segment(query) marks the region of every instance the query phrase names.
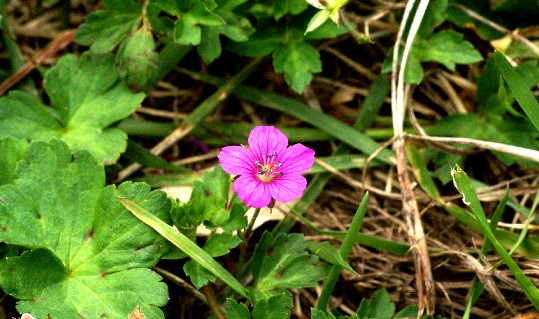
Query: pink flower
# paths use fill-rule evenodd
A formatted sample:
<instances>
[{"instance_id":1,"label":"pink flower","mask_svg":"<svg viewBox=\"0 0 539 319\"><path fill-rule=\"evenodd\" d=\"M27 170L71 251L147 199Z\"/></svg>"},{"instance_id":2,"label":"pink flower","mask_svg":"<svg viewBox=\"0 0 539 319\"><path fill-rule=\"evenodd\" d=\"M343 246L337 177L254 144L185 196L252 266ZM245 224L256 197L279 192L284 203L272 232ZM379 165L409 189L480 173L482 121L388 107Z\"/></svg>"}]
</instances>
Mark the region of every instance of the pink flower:
<instances>
[{"instance_id":1,"label":"pink flower","mask_svg":"<svg viewBox=\"0 0 539 319\"><path fill-rule=\"evenodd\" d=\"M301 197L306 187L307 181L301 174L306 172L313 164L315 151L301 144L296 144L288 147L288 140L286 136L273 126L257 126L250 133L248 140L249 148L242 146L224 146L218 156L221 165L224 171L230 174L239 175L234 182L234 189L242 201L248 206L258 208L270 205L272 201L287 202Z\"/></svg>"}]
</instances>

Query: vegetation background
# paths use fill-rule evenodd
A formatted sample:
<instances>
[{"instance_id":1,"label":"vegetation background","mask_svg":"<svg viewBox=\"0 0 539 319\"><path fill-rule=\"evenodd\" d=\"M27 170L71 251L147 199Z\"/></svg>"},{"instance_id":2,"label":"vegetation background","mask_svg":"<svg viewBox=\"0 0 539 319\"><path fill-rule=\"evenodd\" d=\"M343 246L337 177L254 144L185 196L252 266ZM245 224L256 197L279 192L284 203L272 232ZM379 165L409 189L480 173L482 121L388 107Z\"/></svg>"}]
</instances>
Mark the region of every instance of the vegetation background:
<instances>
[{"instance_id":1,"label":"vegetation background","mask_svg":"<svg viewBox=\"0 0 539 319\"><path fill-rule=\"evenodd\" d=\"M74 152L86 150L105 166L106 182L118 185L128 179L189 197L191 190L204 202L204 194L216 195L210 179L224 178L216 171L207 176L205 190L196 185L218 162L216 156L222 146L245 144L250 130L257 125L275 125L289 137L290 143L300 142L316 150L317 161L307 175L309 186L300 202L275 207L268 221L256 229L247 247L240 249L232 238L226 252L212 255L230 272L242 271L238 261L252 255L265 230L301 234L311 243L328 242L339 248L366 191L370 194L361 230L344 266L352 269L341 273L328 304L346 318L400 318L417 316L417 306L442 318L538 318L539 248L537 208L539 113L539 2L530 0L430 1L421 20L421 4L412 5L408 16L405 1L312 1L319 9L302 0L202 0L184 1L80 0L0 1L0 6L2 36L0 84L0 136L26 141L60 139ZM219 310L230 295L226 284L213 278L187 259L169 260L158 257L144 263L165 278L170 298L163 311L166 318L222 317ZM292 318L337 318L315 309L325 282L300 277L301 285L290 287ZM192 216L184 211L197 208L176 203L178 211L171 219L194 238L198 224L244 229L243 220L217 216L221 210L202 209L211 216ZM408 35L418 32L407 56L402 100L407 107L405 112L392 101L391 72L397 58L395 48L402 54ZM0 266L0 285L4 291L1 318L18 317L15 303L32 295L11 293L32 282L11 283L12 274ZM35 245L1 236L4 262ZM10 159L5 154L0 164L0 185L15 183ZM269 307L259 318L285 318ZM309 252L321 254L327 247L306 245ZM129 186L123 186L117 194L136 194ZM197 241L201 247L210 239L200 234ZM243 317L228 310L226 314L231 319ZM397 132L402 114L403 135ZM56 184L44 179L41 187Z\"/></svg>"}]
</instances>

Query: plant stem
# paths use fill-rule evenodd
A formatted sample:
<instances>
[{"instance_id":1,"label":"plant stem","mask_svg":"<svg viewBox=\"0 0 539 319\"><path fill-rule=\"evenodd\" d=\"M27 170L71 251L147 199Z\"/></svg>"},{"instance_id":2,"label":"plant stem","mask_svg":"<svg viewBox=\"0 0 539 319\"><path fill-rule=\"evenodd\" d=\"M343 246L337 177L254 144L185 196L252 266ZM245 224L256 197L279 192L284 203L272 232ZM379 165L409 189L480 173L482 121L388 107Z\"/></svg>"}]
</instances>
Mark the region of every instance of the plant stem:
<instances>
[{"instance_id":1,"label":"plant stem","mask_svg":"<svg viewBox=\"0 0 539 319\"><path fill-rule=\"evenodd\" d=\"M340 249L340 254L344 260L347 260L353 246L357 242L357 238L367 208L369 193L367 192L363 198L357 210ZM339 276L342 270L342 267L338 265L333 265L331 269L318 301L316 308L323 311L326 311L330 297Z\"/></svg>"},{"instance_id":2,"label":"plant stem","mask_svg":"<svg viewBox=\"0 0 539 319\"><path fill-rule=\"evenodd\" d=\"M241 280L242 275L246 267L245 262L245 257L246 251L251 234L256 220L262 208L256 208L250 221L245 231L241 236L242 242L240 245L240 254L238 260L238 264L236 275L237 280Z\"/></svg>"}]
</instances>

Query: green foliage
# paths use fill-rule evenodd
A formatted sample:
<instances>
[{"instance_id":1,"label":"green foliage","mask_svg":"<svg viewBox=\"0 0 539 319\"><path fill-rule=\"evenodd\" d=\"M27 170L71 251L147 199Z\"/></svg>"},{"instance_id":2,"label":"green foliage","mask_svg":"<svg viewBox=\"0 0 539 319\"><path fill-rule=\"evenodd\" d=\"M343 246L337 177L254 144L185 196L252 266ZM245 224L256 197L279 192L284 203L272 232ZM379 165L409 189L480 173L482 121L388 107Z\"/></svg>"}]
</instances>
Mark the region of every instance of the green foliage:
<instances>
[{"instance_id":1,"label":"green foliage","mask_svg":"<svg viewBox=\"0 0 539 319\"><path fill-rule=\"evenodd\" d=\"M321 72L322 68L319 52L311 45L303 41L292 41L287 43L282 47L273 52L273 65L277 73L284 73L286 82L297 92L301 93L306 85L311 82L313 73Z\"/></svg>"},{"instance_id":2,"label":"green foliage","mask_svg":"<svg viewBox=\"0 0 539 319\"><path fill-rule=\"evenodd\" d=\"M346 262L341 255L339 250L334 246L325 241L323 242L318 242L306 241L306 248L311 252L327 262L334 265L337 265L351 272L356 273Z\"/></svg>"},{"instance_id":3,"label":"green foliage","mask_svg":"<svg viewBox=\"0 0 539 319\"><path fill-rule=\"evenodd\" d=\"M208 240L202 248L212 257L218 257L229 253L230 251L241 243L241 239L229 232L223 232L225 233L213 234ZM214 282L217 277L207 270L195 261L191 260L184 264L183 268L186 275L188 275L193 283L198 289L210 282Z\"/></svg>"},{"instance_id":4,"label":"green foliage","mask_svg":"<svg viewBox=\"0 0 539 319\"><path fill-rule=\"evenodd\" d=\"M474 47L470 42L464 40L461 33L451 30L444 30L434 33L435 29L444 22L447 17L448 4L447 0L433 2L433 4L428 6L416 38L413 44L408 59L405 72L405 82L411 84L418 84L422 82L424 75L423 69L421 64L427 62L435 62L443 65L450 70L454 72L456 64L468 64L482 61L482 56ZM391 50L384 62L382 68L382 72L386 73L391 72L393 51ZM401 55L403 50L398 50Z\"/></svg>"},{"instance_id":5,"label":"green foliage","mask_svg":"<svg viewBox=\"0 0 539 319\"><path fill-rule=\"evenodd\" d=\"M87 150L98 160L106 164L114 163L125 149L127 137L124 131L111 125L133 113L145 95L132 93L124 83L118 79L114 72L114 59L112 55L99 55L85 54L79 59L72 55L66 55L53 67L45 74L45 88L51 102L51 107L48 107L31 95L18 91L11 91L9 95L0 99L0 137L10 136L19 139L48 141L53 138L60 138L68 144L72 151Z\"/></svg>"},{"instance_id":6,"label":"green foliage","mask_svg":"<svg viewBox=\"0 0 539 319\"><path fill-rule=\"evenodd\" d=\"M189 230L195 228L204 223L205 226L213 230L221 228L227 231L232 231L244 229L247 225L247 220L245 216L246 209L242 202L235 195L229 205L228 201L228 197L230 185L230 176L222 170L221 166L216 166L214 170L208 173L204 176L203 181L195 181L193 184L193 190L190 200L186 203L181 203L177 202L172 212L174 224L181 229Z\"/></svg>"},{"instance_id":7,"label":"green foliage","mask_svg":"<svg viewBox=\"0 0 539 319\"><path fill-rule=\"evenodd\" d=\"M101 54L110 52L119 46L116 61L121 76L126 78L127 84L138 90L148 90L154 87L158 79L158 55L155 50L155 44L147 16L144 15L143 9L134 1L104 0L106 10L93 12L77 32L75 39L78 43L89 46L92 52Z\"/></svg>"},{"instance_id":8,"label":"green foliage","mask_svg":"<svg viewBox=\"0 0 539 319\"><path fill-rule=\"evenodd\" d=\"M274 236L266 231L256 247L251 261L253 269L254 284L250 291L255 301L268 298L282 293L286 289L315 286L319 280L323 279L327 274L329 270L329 266L319 261L317 257L306 252L306 244L303 234L281 234Z\"/></svg>"},{"instance_id":9,"label":"green foliage","mask_svg":"<svg viewBox=\"0 0 539 319\"><path fill-rule=\"evenodd\" d=\"M138 4L134 1L130 0L120 1L110 0L103 3L108 10L104 11L96 11L86 18L85 22L79 29L75 38L77 42L84 45L91 46L91 51L95 53L105 53L110 52L128 37L129 33L135 29L142 22L142 11Z\"/></svg>"},{"instance_id":10,"label":"green foliage","mask_svg":"<svg viewBox=\"0 0 539 319\"><path fill-rule=\"evenodd\" d=\"M234 41L239 42L247 41L250 34L254 31L248 19L235 13L234 10L245 1L219 1L207 0L205 1L194 1L188 7L171 10L164 9L170 14L175 14L179 16L175 23L174 30L174 41L181 44L197 46L197 50L204 62L209 63L213 61L221 55L222 49L220 38L221 34Z\"/></svg>"},{"instance_id":11,"label":"green foliage","mask_svg":"<svg viewBox=\"0 0 539 319\"><path fill-rule=\"evenodd\" d=\"M23 158L27 147L27 143L22 140L18 140L11 138L0 139L0 150L3 150L0 153L0 186L6 184L12 183L15 179L17 177L16 172L16 166L19 160Z\"/></svg>"},{"instance_id":12,"label":"green foliage","mask_svg":"<svg viewBox=\"0 0 539 319\"><path fill-rule=\"evenodd\" d=\"M291 293L287 292L282 293L260 301L253 307L252 317L248 308L245 304L237 302L231 299L227 299L226 304L226 318L231 319L289 319L291 315L290 309L293 305Z\"/></svg>"},{"instance_id":13,"label":"green foliage","mask_svg":"<svg viewBox=\"0 0 539 319\"><path fill-rule=\"evenodd\" d=\"M113 186L105 187L105 176L103 167L87 152L77 152L73 158L67 144L54 139L50 143L32 142L13 173L12 167L4 167L0 175L16 176L11 182L0 186L0 242L20 246L26 249L22 255L0 259L0 285L4 291L18 299L17 308L21 313L30 312L40 318L50 315L54 318L79 318L83 316L93 317L97 313L110 318L123 318L139 304L148 318L163 318L163 314L158 307L165 305L168 299L166 285L150 269L168 249L164 239L160 235L131 215L116 199L117 194L129 198L150 209L162 219L168 220L170 207L164 193L158 191L150 192L150 188L143 184L124 183L117 188ZM20 153L20 145L2 140L0 154Z\"/></svg>"},{"instance_id":14,"label":"green foliage","mask_svg":"<svg viewBox=\"0 0 539 319\"><path fill-rule=\"evenodd\" d=\"M381 289L376 291L373 295L370 300L362 299L362 300L356 313L357 313L358 317L363 318L363 317L379 319L390 319L393 317L395 310L395 306L386 290L385 289Z\"/></svg>"},{"instance_id":15,"label":"green foliage","mask_svg":"<svg viewBox=\"0 0 539 319\"><path fill-rule=\"evenodd\" d=\"M444 118L428 130L429 134L438 135L473 138L481 140L490 141L532 149L539 148L538 136L539 132L534 126L531 121L513 107L515 100L506 87L505 83L500 78L500 74L492 58L486 64L481 75L478 79L476 98L480 108L479 113L455 114ZM531 166L536 164L518 157L498 152L493 152L498 159L509 165L516 163L527 166ZM521 70L522 74L528 74L528 84L523 84L525 90L533 81L538 82L539 78L533 75L538 71L533 69L529 70ZM481 126L481 130L476 129Z\"/></svg>"}]
</instances>

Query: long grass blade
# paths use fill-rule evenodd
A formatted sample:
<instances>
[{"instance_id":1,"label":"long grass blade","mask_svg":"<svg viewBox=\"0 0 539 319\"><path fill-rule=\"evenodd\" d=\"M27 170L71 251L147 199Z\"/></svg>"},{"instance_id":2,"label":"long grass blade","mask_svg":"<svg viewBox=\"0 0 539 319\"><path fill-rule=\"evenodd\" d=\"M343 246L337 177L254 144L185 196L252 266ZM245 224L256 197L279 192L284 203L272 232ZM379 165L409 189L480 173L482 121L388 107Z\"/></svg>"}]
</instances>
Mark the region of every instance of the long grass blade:
<instances>
[{"instance_id":1,"label":"long grass blade","mask_svg":"<svg viewBox=\"0 0 539 319\"><path fill-rule=\"evenodd\" d=\"M467 174L457 165L452 170L451 174L456 187L463 196L463 202L468 205L475 216L485 236L488 238L496 252L499 254L503 261L511 271L517 282L536 309L539 309L539 290L522 271L518 265L512 258L495 236L491 228L490 227L477 195Z\"/></svg>"},{"instance_id":2,"label":"long grass blade","mask_svg":"<svg viewBox=\"0 0 539 319\"><path fill-rule=\"evenodd\" d=\"M134 215L143 222L151 227L194 260L228 285L239 294L247 299L247 292L242 284L237 280L208 254L183 234L175 231L173 228L137 204L130 200L122 197L118 197L118 200Z\"/></svg>"}]
</instances>

